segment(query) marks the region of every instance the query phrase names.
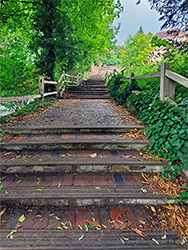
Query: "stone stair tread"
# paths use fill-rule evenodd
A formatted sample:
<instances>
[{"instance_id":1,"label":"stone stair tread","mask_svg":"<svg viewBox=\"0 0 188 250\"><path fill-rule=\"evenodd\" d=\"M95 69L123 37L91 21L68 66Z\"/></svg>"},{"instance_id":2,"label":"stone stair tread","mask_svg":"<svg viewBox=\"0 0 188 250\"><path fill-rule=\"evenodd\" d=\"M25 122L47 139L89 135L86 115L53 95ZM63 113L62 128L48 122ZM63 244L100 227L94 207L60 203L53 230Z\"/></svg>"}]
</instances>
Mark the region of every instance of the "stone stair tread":
<instances>
[{"instance_id":1,"label":"stone stair tread","mask_svg":"<svg viewBox=\"0 0 188 250\"><path fill-rule=\"evenodd\" d=\"M19 188L14 186L14 190L10 189L11 188L6 188L6 192L9 194L0 194L0 199L8 201L8 200L27 199L65 199L86 199L90 200L95 199L106 199L106 198L110 199L114 198L115 199L129 199L129 203L131 199L147 200L147 203L147 204L151 203L148 200L151 199L157 204L156 200L159 200L165 202L165 195L159 194L155 194L148 192L144 195L140 189L132 188L133 189L127 188L100 188L100 190L86 186L87 187L63 187L63 189L57 188L48 187L48 188L38 186L33 187L29 186L28 188L24 186Z\"/></svg>"},{"instance_id":2,"label":"stone stair tread","mask_svg":"<svg viewBox=\"0 0 188 250\"><path fill-rule=\"evenodd\" d=\"M116 149L120 148L131 149L143 148L151 144L150 140L132 139L108 138L94 138L88 139L90 138L57 139L51 139L49 135L48 137L50 138L40 138L22 140L12 140L14 141L0 143L1 149L18 150L27 149L34 150L38 149L43 150L47 150L52 149L50 150L65 149L72 149L70 148L77 149Z\"/></svg>"},{"instance_id":3,"label":"stone stair tread","mask_svg":"<svg viewBox=\"0 0 188 250\"><path fill-rule=\"evenodd\" d=\"M166 166L166 164L160 161L143 160L141 161L138 159L134 159L134 157L127 159L121 159L115 158L117 159L112 158L100 159L88 158L82 157L84 158L79 158L67 159L59 160L55 159L38 161L39 160L24 160L14 159L14 161L10 160L1 160L0 163L0 167L3 166L30 166L36 165L34 166L55 165L68 165L66 164L75 165L79 165L77 164L84 165L93 165L91 164L98 165L136 165L143 166L147 165L156 166ZM41 157L42 159L42 154Z\"/></svg>"},{"instance_id":4,"label":"stone stair tread","mask_svg":"<svg viewBox=\"0 0 188 250\"><path fill-rule=\"evenodd\" d=\"M3 250L12 250L10 249L19 250L31 250L35 249L50 250L55 249L60 250L83 249L91 250L98 249L102 250L115 249L129 249L136 250L140 249L140 245L144 249L154 250L161 249L171 250L178 249L187 249L187 244L183 246L178 246L175 242L179 239L176 233L171 232L167 233L167 240L163 240L160 238L164 235L159 232L148 232L144 230L148 235L148 237L144 239L137 234L130 230L112 230L114 231L103 230L103 234L99 231L89 230L91 231L71 230L68 231L64 230L27 230L19 229L14 235L13 239L6 239L6 236L11 232L7 230L1 230L0 243L0 248ZM124 245L120 239L123 236L130 239L127 241L123 241ZM159 243L158 247L152 239L153 238Z\"/></svg>"},{"instance_id":5,"label":"stone stair tread","mask_svg":"<svg viewBox=\"0 0 188 250\"><path fill-rule=\"evenodd\" d=\"M4 143L0 143L0 145L3 149L5 145L34 145L57 144L67 144L71 143L78 144L96 144L100 143L105 144L125 144L123 143L132 144L144 144L148 145L151 143L150 140L147 140L127 138L123 139L123 138L80 138L57 139L53 138L54 139L46 139L41 137L43 136L38 136L38 134L35 138L31 139L12 140L12 141Z\"/></svg>"},{"instance_id":6,"label":"stone stair tread","mask_svg":"<svg viewBox=\"0 0 188 250\"><path fill-rule=\"evenodd\" d=\"M118 129L124 130L139 129L143 129L147 127L144 125L121 125L112 126L114 125L109 126L105 125L69 125L71 126L65 125L42 125L34 126L36 125L31 125L29 126L25 125L23 126L12 126L4 127L3 129L8 132L13 132L14 130L18 130L22 131L25 129L35 130L39 130L41 129L45 130L52 129L50 130L57 129L73 129L77 130L88 129L96 129L96 132L102 130L103 128L103 130Z\"/></svg>"},{"instance_id":7,"label":"stone stair tread","mask_svg":"<svg viewBox=\"0 0 188 250\"><path fill-rule=\"evenodd\" d=\"M144 200L148 199L157 200L164 200L165 196L160 193L153 193L149 186L141 182L142 178L139 173L118 174L118 176L122 178L123 182L119 182L118 178L116 178L117 174L112 174L108 173L99 175L93 173L79 174L81 173L74 174L70 173L60 174L56 174L11 174L5 175L1 183L3 187L2 191L0 193L0 199L10 200L21 199L38 199L36 198L45 199L92 199L96 198L101 199L109 198L122 199L139 199ZM147 190L143 195L142 188ZM129 178L129 181L126 179Z\"/></svg>"},{"instance_id":8,"label":"stone stair tread","mask_svg":"<svg viewBox=\"0 0 188 250\"><path fill-rule=\"evenodd\" d=\"M187 249L187 244L179 246L181 240L176 232L169 230L162 231L157 221L156 215L154 214L149 206L137 205L123 205L102 207L84 206L77 207L63 206L46 206L48 207L40 206L11 206L7 207L5 214L0 222L0 247L2 250L9 249L21 250L30 249L42 249L46 250L53 249L119 249L130 249L135 250L140 249L140 245L144 249ZM102 229L97 231L96 225L91 229L86 230L86 226L95 221ZM132 229L138 228L147 235L144 239ZM19 219L23 214L25 217L24 221L19 222ZM124 229L121 227L128 224L128 226ZM6 237L12 233L12 237ZM157 210L161 208L154 206ZM156 240L160 244L156 245ZM161 239L165 236L166 239Z\"/></svg>"},{"instance_id":9,"label":"stone stair tread","mask_svg":"<svg viewBox=\"0 0 188 250\"><path fill-rule=\"evenodd\" d=\"M103 96L93 95L82 95L84 96L80 95L68 94L68 98L73 99L110 99L110 96L108 95Z\"/></svg>"}]
</instances>

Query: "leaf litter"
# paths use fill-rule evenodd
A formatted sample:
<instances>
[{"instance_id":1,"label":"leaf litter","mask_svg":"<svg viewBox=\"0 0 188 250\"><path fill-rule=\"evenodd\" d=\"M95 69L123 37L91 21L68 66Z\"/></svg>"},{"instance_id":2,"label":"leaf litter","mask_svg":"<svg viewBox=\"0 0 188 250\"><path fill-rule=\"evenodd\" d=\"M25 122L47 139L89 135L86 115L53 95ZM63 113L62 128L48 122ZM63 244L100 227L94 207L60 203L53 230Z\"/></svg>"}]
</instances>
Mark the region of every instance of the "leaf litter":
<instances>
[{"instance_id":1,"label":"leaf litter","mask_svg":"<svg viewBox=\"0 0 188 250\"><path fill-rule=\"evenodd\" d=\"M166 205L150 206L145 206L154 213L150 218L150 223L151 227L159 227L162 231L171 230L177 232L181 239L188 239L188 208L187 204L182 205L177 201L171 204L168 202L169 200L167 197L171 197L171 200L174 196L176 197L182 193L186 189L187 177L183 175L175 180L175 181L167 178L161 177L159 173L151 174L147 174L141 173L144 180L149 186L151 190L155 193L159 192L167 196L166 199L167 203ZM167 239L163 235L163 239Z\"/></svg>"}]
</instances>

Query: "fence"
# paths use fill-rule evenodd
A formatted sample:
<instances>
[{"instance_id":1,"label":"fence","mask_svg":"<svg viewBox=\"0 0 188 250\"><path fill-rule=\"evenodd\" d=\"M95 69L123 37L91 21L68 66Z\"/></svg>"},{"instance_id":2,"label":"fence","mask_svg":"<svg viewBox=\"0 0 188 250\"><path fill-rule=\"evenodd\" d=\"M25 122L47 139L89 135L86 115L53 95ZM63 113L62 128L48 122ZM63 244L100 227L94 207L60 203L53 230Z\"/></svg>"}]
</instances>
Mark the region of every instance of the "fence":
<instances>
[{"instance_id":1,"label":"fence","mask_svg":"<svg viewBox=\"0 0 188 250\"><path fill-rule=\"evenodd\" d=\"M165 101L165 100L169 100L173 103L175 104L170 98L174 97L175 93L175 83L177 82L182 85L188 88L188 78L187 78L176 73L170 70L170 63L164 62L161 66L161 70L162 71L151 74L136 76L135 77L134 73L131 73L129 78L125 78L120 80L120 81L124 81L129 80L130 82L130 84L132 84L132 80L136 79L140 79L153 78L160 77L160 100ZM109 78L108 73L105 77L106 80L110 79ZM124 67L121 71L118 72L124 74L123 73L125 69ZM119 73L116 71L113 73L115 74Z\"/></svg>"},{"instance_id":2,"label":"fence","mask_svg":"<svg viewBox=\"0 0 188 250\"><path fill-rule=\"evenodd\" d=\"M58 81L49 81L44 79L44 76L40 76L39 79L39 94L34 95L20 96L12 97L8 97L0 98L0 103L3 103L17 101L22 101L30 99L36 99L40 98L41 100L41 105L43 108L44 104L44 97L52 95L61 96L64 90L64 86L61 85L71 84L78 85L81 79L81 78L85 78L86 74L79 73L77 76L69 75L64 72L63 72ZM44 93L44 89L45 84L48 84L55 85L56 89L56 91Z\"/></svg>"}]
</instances>

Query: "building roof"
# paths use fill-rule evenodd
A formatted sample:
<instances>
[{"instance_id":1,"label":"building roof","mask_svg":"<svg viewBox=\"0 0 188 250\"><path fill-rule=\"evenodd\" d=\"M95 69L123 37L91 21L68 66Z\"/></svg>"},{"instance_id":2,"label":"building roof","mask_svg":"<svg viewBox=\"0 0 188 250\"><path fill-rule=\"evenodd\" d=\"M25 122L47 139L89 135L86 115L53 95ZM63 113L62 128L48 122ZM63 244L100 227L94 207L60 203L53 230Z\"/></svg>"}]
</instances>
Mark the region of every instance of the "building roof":
<instances>
[{"instance_id":1,"label":"building roof","mask_svg":"<svg viewBox=\"0 0 188 250\"><path fill-rule=\"evenodd\" d=\"M165 39L174 39L176 37L183 37L185 36L185 32L180 30L165 30L167 31L162 31L155 34L154 37L156 36L160 39L164 40Z\"/></svg>"}]
</instances>

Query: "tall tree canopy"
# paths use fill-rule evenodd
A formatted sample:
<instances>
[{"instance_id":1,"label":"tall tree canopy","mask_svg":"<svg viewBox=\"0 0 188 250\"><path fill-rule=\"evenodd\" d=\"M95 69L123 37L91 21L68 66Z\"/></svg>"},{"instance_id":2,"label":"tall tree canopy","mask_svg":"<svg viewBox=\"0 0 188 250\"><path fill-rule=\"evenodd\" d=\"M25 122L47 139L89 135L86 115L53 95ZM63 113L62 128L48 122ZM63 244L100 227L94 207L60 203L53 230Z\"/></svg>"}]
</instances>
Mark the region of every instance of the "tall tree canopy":
<instances>
[{"instance_id":1,"label":"tall tree canopy","mask_svg":"<svg viewBox=\"0 0 188 250\"><path fill-rule=\"evenodd\" d=\"M113 21L119 14L122 10L120 1L108 0L36 0L1 0L0 5L0 28L2 32L2 38L6 40L6 44L10 44L21 37L26 37L27 43L33 54L33 58L40 73L48 76L53 79L54 77L55 69L62 68L69 70L73 68L83 69L84 65L88 65L97 55L102 54L108 49L110 48L111 42L114 37L114 30L112 25Z\"/></svg>"},{"instance_id":2,"label":"tall tree canopy","mask_svg":"<svg viewBox=\"0 0 188 250\"><path fill-rule=\"evenodd\" d=\"M151 45L150 42L152 37L152 33L148 33L147 35L143 33L143 29L141 28L139 28L139 29L135 35L133 36L131 36L131 34L125 42L125 46L122 50L121 54L122 66L126 67L128 71L130 68L130 70L134 67L143 66L147 64L148 64L149 61L148 54L154 50Z\"/></svg>"}]
</instances>

